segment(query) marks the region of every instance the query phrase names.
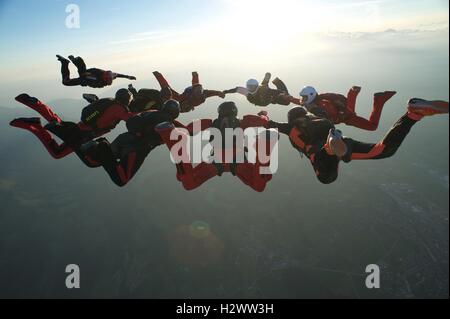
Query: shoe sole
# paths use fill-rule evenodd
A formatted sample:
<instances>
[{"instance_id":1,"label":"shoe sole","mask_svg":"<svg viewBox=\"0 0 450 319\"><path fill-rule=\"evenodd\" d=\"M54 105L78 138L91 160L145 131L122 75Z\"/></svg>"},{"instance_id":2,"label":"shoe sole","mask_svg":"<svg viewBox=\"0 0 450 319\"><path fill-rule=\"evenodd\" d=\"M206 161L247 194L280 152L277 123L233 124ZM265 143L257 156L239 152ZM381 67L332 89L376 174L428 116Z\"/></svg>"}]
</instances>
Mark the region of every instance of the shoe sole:
<instances>
[{"instance_id":1,"label":"shoe sole","mask_svg":"<svg viewBox=\"0 0 450 319\"><path fill-rule=\"evenodd\" d=\"M409 99L408 106L413 110L432 110L441 113L447 113L449 112L448 107L444 107L437 104L431 101L415 98L410 100Z\"/></svg>"},{"instance_id":2,"label":"shoe sole","mask_svg":"<svg viewBox=\"0 0 450 319\"><path fill-rule=\"evenodd\" d=\"M23 104L27 106L32 105L36 105L39 101L37 98L29 96L28 94L21 94L15 98L16 101Z\"/></svg>"}]
</instances>

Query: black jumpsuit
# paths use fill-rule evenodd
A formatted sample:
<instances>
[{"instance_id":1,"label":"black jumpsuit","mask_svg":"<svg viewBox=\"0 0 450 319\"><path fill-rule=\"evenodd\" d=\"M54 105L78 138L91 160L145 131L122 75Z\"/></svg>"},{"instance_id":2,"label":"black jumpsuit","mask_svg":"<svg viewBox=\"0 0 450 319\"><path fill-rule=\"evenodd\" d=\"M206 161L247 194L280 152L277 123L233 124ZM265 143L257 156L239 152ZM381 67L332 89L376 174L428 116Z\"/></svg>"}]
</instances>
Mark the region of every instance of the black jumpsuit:
<instances>
[{"instance_id":1,"label":"black jumpsuit","mask_svg":"<svg viewBox=\"0 0 450 319\"><path fill-rule=\"evenodd\" d=\"M326 143L329 132L334 126L329 120L316 117L313 115L307 115L306 117L295 121L291 124L287 123L279 123L272 121L269 122L269 126L278 129L280 133L288 135L293 146L300 152L309 158L319 181L325 184L329 184L335 182L338 177L339 164L341 159L334 155L329 155L324 147ZM350 138L343 138L348 148L348 152L342 160L348 162L355 160L382 159L391 157L396 153L413 126L418 121L413 119L406 113L394 125L385 137L378 143L366 143L357 141Z\"/></svg>"},{"instance_id":2,"label":"black jumpsuit","mask_svg":"<svg viewBox=\"0 0 450 319\"><path fill-rule=\"evenodd\" d=\"M95 147L88 150L86 155L100 163L108 174L113 182L120 187L124 186L133 178L144 162L149 153L155 148L163 143L159 134L155 131L155 127L162 123L171 121L168 115L159 111L147 111L133 117L127 121L128 132L119 135L111 144L104 138L97 140L98 144Z\"/></svg>"}]
</instances>

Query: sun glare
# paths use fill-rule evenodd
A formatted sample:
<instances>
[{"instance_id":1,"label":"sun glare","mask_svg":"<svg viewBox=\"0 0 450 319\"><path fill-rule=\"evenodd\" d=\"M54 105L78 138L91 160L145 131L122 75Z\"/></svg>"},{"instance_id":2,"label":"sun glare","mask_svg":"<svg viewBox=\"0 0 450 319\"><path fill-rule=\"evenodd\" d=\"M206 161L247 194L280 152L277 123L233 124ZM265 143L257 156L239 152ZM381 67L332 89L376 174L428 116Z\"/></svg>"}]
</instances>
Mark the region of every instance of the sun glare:
<instances>
[{"instance_id":1,"label":"sun glare","mask_svg":"<svg viewBox=\"0 0 450 319\"><path fill-rule=\"evenodd\" d=\"M240 50L274 50L281 49L288 46L292 47L292 43L298 40L303 33L319 31L320 25L317 16L318 8L314 7L310 2L299 0L225 0L226 7L218 23L216 32L221 34L230 45L238 46Z\"/></svg>"}]
</instances>

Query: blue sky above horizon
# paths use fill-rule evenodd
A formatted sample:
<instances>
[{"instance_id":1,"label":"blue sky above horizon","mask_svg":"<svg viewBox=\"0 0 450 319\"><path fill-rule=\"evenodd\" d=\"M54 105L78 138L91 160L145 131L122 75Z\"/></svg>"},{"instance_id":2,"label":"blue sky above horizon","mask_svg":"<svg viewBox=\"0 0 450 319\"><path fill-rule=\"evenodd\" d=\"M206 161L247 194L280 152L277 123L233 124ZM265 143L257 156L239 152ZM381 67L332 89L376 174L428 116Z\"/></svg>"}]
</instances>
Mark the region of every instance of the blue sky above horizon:
<instances>
[{"instance_id":1,"label":"blue sky above horizon","mask_svg":"<svg viewBox=\"0 0 450 319\"><path fill-rule=\"evenodd\" d=\"M263 65L274 69L286 69L301 59L305 61L345 50L354 49L355 58L360 58L361 49L369 51L374 47L397 52L421 49L420 45L437 46L444 57L448 57L448 18L449 2L445 0L214 0L173 0L155 1L135 0L127 2L116 0L72 0L44 0L38 1L16 0L0 0L0 91L14 89L20 84L41 81L42 90L47 90L51 80L59 79L59 67L55 58L56 53L64 55L74 54L84 56L90 66L96 66L126 73L135 73L141 78L159 67L169 73L187 72L191 69L227 69L239 72L260 70ZM80 7L81 19L81 29L66 29L66 6L72 2ZM377 37L359 39L358 33L375 34ZM392 28L398 33L385 33ZM330 38L322 38L317 34L323 34ZM180 83L185 80L176 78ZM337 37L338 32L345 32Z\"/></svg>"},{"instance_id":2,"label":"blue sky above horizon","mask_svg":"<svg viewBox=\"0 0 450 319\"><path fill-rule=\"evenodd\" d=\"M74 1L62 0L45 0L39 1L17 0L0 0L0 52L2 52L2 63L15 61L32 48L39 52L54 52L59 48L72 48L82 50L86 48L122 44L131 44L148 40L159 39L162 31L176 31L181 33L196 30L199 37L210 26L217 26L215 22L222 21L220 29L235 31L234 25L245 27L254 27L255 31L279 27L281 29L288 26L304 30L303 20L310 22L310 17L321 17L320 25L332 24L334 31L378 31L389 29L419 28L427 25L448 23L448 0L321 0L317 1L305 0L282 0L278 1L254 0L170 0L158 1L134 0L126 3L118 0L99 0L95 1L83 0ZM71 3L78 4L81 12L81 28L77 30L65 28L66 6ZM238 20L246 17L250 24L243 24ZM360 25L361 20L369 21L368 25ZM352 20L351 29L344 21ZM244 35L252 30L241 29ZM324 31L320 27L309 31ZM132 39L136 35L140 35L140 39ZM285 24L288 20L299 19ZM260 19L251 16L260 15Z\"/></svg>"}]
</instances>

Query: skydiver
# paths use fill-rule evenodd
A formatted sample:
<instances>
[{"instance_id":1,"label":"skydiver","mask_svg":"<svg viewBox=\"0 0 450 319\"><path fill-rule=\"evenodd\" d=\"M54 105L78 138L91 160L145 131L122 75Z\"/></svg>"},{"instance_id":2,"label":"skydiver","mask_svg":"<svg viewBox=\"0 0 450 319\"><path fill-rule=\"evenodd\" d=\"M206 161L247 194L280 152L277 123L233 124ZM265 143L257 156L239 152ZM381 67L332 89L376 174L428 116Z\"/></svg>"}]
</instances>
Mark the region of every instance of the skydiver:
<instances>
[{"instance_id":1,"label":"skydiver","mask_svg":"<svg viewBox=\"0 0 450 319\"><path fill-rule=\"evenodd\" d=\"M186 190L192 190L197 188L210 179L217 176L222 176L224 172L229 172L240 179L244 183L253 189L258 192L263 192L267 184L272 178L272 174L261 174L260 168L264 166L267 167L271 163L266 163L262 164L257 158L256 163L251 163L247 159L242 163L238 163L235 158L233 163L225 163L226 155L228 151L235 156L238 148L244 149L244 145L237 145L236 140L233 149L226 149L225 145L225 141L222 142L223 148L214 150L222 153L213 155L222 158L222 163L215 162L209 163L202 162L194 168L190 160L185 158L181 163L177 164L177 178L183 185ZM201 129L202 131L212 127L221 131L223 137L225 137L225 129L233 128L231 129L240 128L244 130L250 127L263 127L268 125L268 119L262 114L258 116L252 115L245 116L242 120L238 118L238 110L234 102L225 102L220 105L218 109L218 118L214 120L201 120ZM170 139L170 137L174 129L173 125L160 125L157 130L170 151L177 142ZM274 137L266 131L258 137L265 139L267 143ZM190 134L196 134L191 130L194 124L192 123L186 127L189 128ZM255 147L257 155L258 153L258 144L248 147ZM177 133L183 135L182 131Z\"/></svg>"},{"instance_id":2,"label":"skydiver","mask_svg":"<svg viewBox=\"0 0 450 319\"><path fill-rule=\"evenodd\" d=\"M178 126L182 126L182 124L175 121L178 117L180 113L180 106L178 102L174 100L170 100L165 102L162 108L158 111L152 110L143 112L132 117L126 123L128 131L120 135L110 144L106 138L101 138L83 145L82 150L83 155L96 161L102 166L115 184L120 187L125 186L133 178L144 162L149 153L158 146L163 143L159 134L155 131L155 127L162 123L172 123Z\"/></svg>"},{"instance_id":3,"label":"skydiver","mask_svg":"<svg viewBox=\"0 0 450 319\"><path fill-rule=\"evenodd\" d=\"M186 88L182 94L177 93L169 84L162 74L156 71L153 73L160 85L162 90L162 94L163 100L173 99L179 102L181 107L181 113L185 113L189 112L193 110L198 106L202 105L208 98L218 96L216 97L225 98L225 94L221 91L209 90L205 90L199 80L199 76L197 72L192 72L192 86Z\"/></svg>"},{"instance_id":4,"label":"skydiver","mask_svg":"<svg viewBox=\"0 0 450 319\"><path fill-rule=\"evenodd\" d=\"M288 105L291 103L291 98L288 92L286 85L278 77L271 82L276 86L277 89L273 89L269 87L269 83L271 78L271 73L266 73L265 77L261 84L255 79L251 79L247 81L246 87L237 87L233 89L222 91L226 94L234 93L238 93L244 95L251 104L258 106L265 107L271 104Z\"/></svg>"},{"instance_id":5,"label":"skydiver","mask_svg":"<svg viewBox=\"0 0 450 319\"><path fill-rule=\"evenodd\" d=\"M128 87L129 91L133 94L133 100L129 107L131 111L136 113L149 110L160 110L163 105L163 101L161 93L159 90L151 89L141 89L138 91L130 84Z\"/></svg>"},{"instance_id":6,"label":"skydiver","mask_svg":"<svg viewBox=\"0 0 450 319\"><path fill-rule=\"evenodd\" d=\"M31 108L39 113L49 124L42 126L40 117L30 118L20 118L13 120L10 124L11 126L27 130L34 134L43 144L52 157L56 159L60 159L74 152L78 155L83 162L90 167L96 167L99 165L95 161L91 161L84 156L80 155L80 149L81 145L90 141L109 132L117 126L120 121L126 121L135 114L129 110L129 106L132 101L132 94L126 89L121 89L117 91L114 99L99 99L94 95L89 96L83 95L87 99L94 102L82 110L81 122L77 123L69 122L65 122L46 105L35 97L31 97L27 94L22 94L16 97L17 101ZM55 135L64 142L60 145L52 136L50 132Z\"/></svg>"},{"instance_id":7,"label":"skydiver","mask_svg":"<svg viewBox=\"0 0 450 319\"><path fill-rule=\"evenodd\" d=\"M107 71L96 68L87 69L86 65L83 59L80 57L69 56L69 60L59 55L57 55L57 59L61 62L62 84L66 86L79 86L97 88L101 88L112 85L113 81L118 78L123 78L131 80L136 80L136 77L115 73L111 71ZM69 66L70 60L77 67L79 76L80 77L71 79L70 74Z\"/></svg>"},{"instance_id":8,"label":"skydiver","mask_svg":"<svg viewBox=\"0 0 450 319\"><path fill-rule=\"evenodd\" d=\"M369 119L358 116L355 111L356 101L357 97L361 90L361 88L357 86L352 87L349 91L347 97L340 94L330 93L318 94L315 88L308 86L301 90L300 94L300 98L292 98L291 102L295 104L303 106L310 112L318 116L324 117L328 119L336 125L343 123L347 125L356 127L364 130L373 131L377 130L384 105L388 101L397 93L394 91L387 91L374 94L373 101L373 109Z\"/></svg>"},{"instance_id":9,"label":"skydiver","mask_svg":"<svg viewBox=\"0 0 450 319\"><path fill-rule=\"evenodd\" d=\"M288 135L293 147L308 157L320 182L327 184L335 182L338 177L338 168L341 161L348 163L354 160L383 159L391 157L396 153L412 127L424 117L440 114L448 114L448 102L438 101L428 101L420 99L411 99L408 104L407 113L399 119L380 143L373 144L361 142L342 136L341 132L335 129L334 125L330 120L308 113L304 107L295 107L288 112L288 123L278 123L270 120L268 127L277 128L281 134Z\"/></svg>"}]
</instances>

